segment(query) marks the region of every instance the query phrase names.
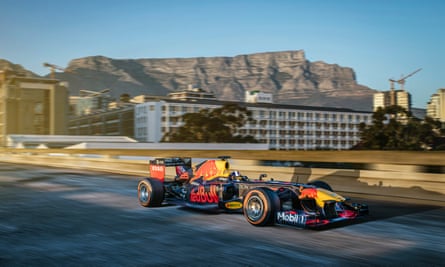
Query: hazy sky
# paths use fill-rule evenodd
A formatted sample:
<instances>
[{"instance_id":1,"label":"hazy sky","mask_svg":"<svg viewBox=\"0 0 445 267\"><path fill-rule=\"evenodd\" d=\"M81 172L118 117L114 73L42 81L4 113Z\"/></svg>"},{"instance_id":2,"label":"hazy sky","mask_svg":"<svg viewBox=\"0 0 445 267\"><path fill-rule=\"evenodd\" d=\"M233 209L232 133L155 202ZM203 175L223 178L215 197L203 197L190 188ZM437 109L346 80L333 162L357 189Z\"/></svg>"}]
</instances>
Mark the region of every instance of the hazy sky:
<instances>
[{"instance_id":1,"label":"hazy sky","mask_svg":"<svg viewBox=\"0 0 445 267\"><path fill-rule=\"evenodd\" d=\"M397 79L418 69L422 70L406 80L405 88L412 94L414 107L425 108L430 96L440 88L445 88L445 1L441 0L289 0L156 0L118 0L0 0L0 58L8 60L43 76L50 71L41 64L47 62L66 68L70 60L82 57L99 55L119 59L230 56L262 52L293 50L305 50L307 60L324 62L354 68L359 83L378 90L389 90L389 78Z\"/></svg>"}]
</instances>

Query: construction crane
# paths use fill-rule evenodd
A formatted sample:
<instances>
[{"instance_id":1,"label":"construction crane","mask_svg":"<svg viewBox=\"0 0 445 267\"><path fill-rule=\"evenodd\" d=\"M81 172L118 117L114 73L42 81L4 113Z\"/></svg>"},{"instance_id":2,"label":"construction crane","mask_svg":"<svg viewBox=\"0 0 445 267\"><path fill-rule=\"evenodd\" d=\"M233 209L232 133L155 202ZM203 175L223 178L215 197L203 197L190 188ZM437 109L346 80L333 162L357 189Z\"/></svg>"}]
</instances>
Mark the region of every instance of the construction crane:
<instances>
[{"instance_id":1,"label":"construction crane","mask_svg":"<svg viewBox=\"0 0 445 267\"><path fill-rule=\"evenodd\" d=\"M403 77L398 80L390 79L389 80L391 84L391 88L393 91L394 87L394 83L399 83L401 86L401 90L405 90L404 89L405 80L421 70L423 69L421 68L420 68L415 71Z\"/></svg>"},{"instance_id":2,"label":"construction crane","mask_svg":"<svg viewBox=\"0 0 445 267\"><path fill-rule=\"evenodd\" d=\"M389 79L390 83L391 97L391 105L395 105L395 92L394 83L396 83L400 84L400 88L403 92L405 89L404 90L404 86L406 79L412 76L416 73L423 69L421 68L420 68L415 71L399 79L400 80Z\"/></svg>"},{"instance_id":3,"label":"construction crane","mask_svg":"<svg viewBox=\"0 0 445 267\"><path fill-rule=\"evenodd\" d=\"M51 72L50 77L52 78L50 79L55 79L55 72L56 68L58 70L65 71L65 69L56 65L48 63L44 62L46 63L43 63L43 66L46 67L50 68Z\"/></svg>"},{"instance_id":4,"label":"construction crane","mask_svg":"<svg viewBox=\"0 0 445 267\"><path fill-rule=\"evenodd\" d=\"M79 92L81 97L82 96L89 96L91 97L105 94L106 93L110 92L110 89L104 89L100 91L93 91L82 89Z\"/></svg>"}]
</instances>

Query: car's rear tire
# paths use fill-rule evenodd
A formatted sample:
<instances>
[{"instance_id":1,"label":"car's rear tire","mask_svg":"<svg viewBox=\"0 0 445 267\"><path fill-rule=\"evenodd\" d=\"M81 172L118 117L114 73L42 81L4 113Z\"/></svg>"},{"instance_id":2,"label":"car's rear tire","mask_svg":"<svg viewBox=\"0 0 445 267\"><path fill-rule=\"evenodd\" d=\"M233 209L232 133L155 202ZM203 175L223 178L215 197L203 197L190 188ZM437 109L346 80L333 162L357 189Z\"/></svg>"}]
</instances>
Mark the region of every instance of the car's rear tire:
<instances>
[{"instance_id":1,"label":"car's rear tire","mask_svg":"<svg viewBox=\"0 0 445 267\"><path fill-rule=\"evenodd\" d=\"M251 224L255 226L262 226L274 224L275 220L275 215L276 211L279 207L280 203L279 198L276 193L271 190L267 188L254 188L248 192L244 198L243 205L243 213L247 221Z\"/></svg>"},{"instance_id":2,"label":"car's rear tire","mask_svg":"<svg viewBox=\"0 0 445 267\"><path fill-rule=\"evenodd\" d=\"M163 183L156 179L150 178L146 178L138 182L138 199L141 206L148 207L156 207L161 205L164 199L164 192Z\"/></svg>"},{"instance_id":3,"label":"car's rear tire","mask_svg":"<svg viewBox=\"0 0 445 267\"><path fill-rule=\"evenodd\" d=\"M326 182L317 180L318 181L314 181L307 184L312 185L318 188L320 188L328 190L333 192L333 190L331 186L327 183Z\"/></svg>"}]
</instances>

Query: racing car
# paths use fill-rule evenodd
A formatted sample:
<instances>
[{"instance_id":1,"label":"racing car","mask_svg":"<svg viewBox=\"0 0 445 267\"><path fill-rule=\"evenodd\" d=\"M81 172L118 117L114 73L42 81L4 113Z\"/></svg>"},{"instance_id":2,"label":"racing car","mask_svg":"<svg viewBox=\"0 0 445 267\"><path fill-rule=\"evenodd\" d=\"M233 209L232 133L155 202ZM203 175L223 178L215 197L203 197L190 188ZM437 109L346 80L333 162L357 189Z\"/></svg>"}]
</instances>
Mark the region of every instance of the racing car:
<instances>
[{"instance_id":1,"label":"racing car","mask_svg":"<svg viewBox=\"0 0 445 267\"><path fill-rule=\"evenodd\" d=\"M251 179L239 173L230 169L229 157L224 156L205 160L196 165L192 166L192 159L188 157L158 158L149 161L150 177L138 181L138 199L141 206L148 207L157 207L168 204L178 204L197 209L213 210L243 213L246 220L254 226L263 226L277 224L294 226L304 228L318 228L340 222L350 221L362 217L369 212L367 205L354 203L334 192L330 186L324 181L314 181L306 184L291 182L277 181L273 179L265 180L266 174L262 174L256 179ZM166 179L166 167L175 167L175 176L171 179Z\"/></svg>"}]
</instances>

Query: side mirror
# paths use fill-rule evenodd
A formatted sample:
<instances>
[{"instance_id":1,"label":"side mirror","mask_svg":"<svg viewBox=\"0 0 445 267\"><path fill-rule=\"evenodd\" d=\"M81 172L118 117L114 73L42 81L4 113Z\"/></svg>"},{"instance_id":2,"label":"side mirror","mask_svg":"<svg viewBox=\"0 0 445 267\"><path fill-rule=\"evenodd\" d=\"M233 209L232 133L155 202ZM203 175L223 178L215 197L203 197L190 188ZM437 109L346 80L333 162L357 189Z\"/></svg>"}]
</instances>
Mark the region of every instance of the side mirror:
<instances>
[{"instance_id":1,"label":"side mirror","mask_svg":"<svg viewBox=\"0 0 445 267\"><path fill-rule=\"evenodd\" d=\"M263 179L263 178L267 177L267 174L260 174L259 179L261 182Z\"/></svg>"}]
</instances>

